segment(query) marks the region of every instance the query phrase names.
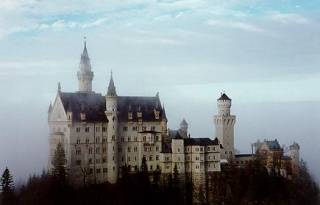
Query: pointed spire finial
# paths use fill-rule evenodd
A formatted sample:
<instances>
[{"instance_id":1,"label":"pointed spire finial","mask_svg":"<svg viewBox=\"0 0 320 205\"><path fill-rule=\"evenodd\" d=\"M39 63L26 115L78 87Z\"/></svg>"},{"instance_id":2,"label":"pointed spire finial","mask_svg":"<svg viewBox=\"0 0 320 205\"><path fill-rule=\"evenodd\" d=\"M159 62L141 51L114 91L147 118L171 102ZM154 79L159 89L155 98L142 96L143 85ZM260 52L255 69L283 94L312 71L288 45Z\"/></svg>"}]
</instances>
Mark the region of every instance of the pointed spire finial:
<instances>
[{"instance_id":1,"label":"pointed spire finial","mask_svg":"<svg viewBox=\"0 0 320 205\"><path fill-rule=\"evenodd\" d=\"M58 83L58 91L60 94L61 90L61 85L59 81Z\"/></svg>"},{"instance_id":2,"label":"pointed spire finial","mask_svg":"<svg viewBox=\"0 0 320 205\"><path fill-rule=\"evenodd\" d=\"M107 92L107 96L117 96L116 91L116 89L114 83L112 69L111 71L111 75L109 83Z\"/></svg>"},{"instance_id":3,"label":"pointed spire finial","mask_svg":"<svg viewBox=\"0 0 320 205\"><path fill-rule=\"evenodd\" d=\"M84 37L84 46L86 49L86 41L87 37L85 35Z\"/></svg>"}]
</instances>

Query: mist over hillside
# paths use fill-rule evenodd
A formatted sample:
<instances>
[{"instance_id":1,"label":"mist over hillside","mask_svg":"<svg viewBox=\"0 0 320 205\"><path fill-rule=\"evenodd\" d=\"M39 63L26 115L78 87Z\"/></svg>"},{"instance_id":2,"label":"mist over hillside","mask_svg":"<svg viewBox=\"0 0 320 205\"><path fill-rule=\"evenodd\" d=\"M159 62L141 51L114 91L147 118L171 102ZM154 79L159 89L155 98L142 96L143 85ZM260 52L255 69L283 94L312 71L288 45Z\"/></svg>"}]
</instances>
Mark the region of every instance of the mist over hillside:
<instances>
[{"instance_id":1,"label":"mist over hillside","mask_svg":"<svg viewBox=\"0 0 320 205\"><path fill-rule=\"evenodd\" d=\"M273 139L277 138L281 144L289 145L295 141L299 143L301 148L301 157L306 160L311 171L315 176L318 182L320 180L318 155L320 155L320 148L317 146L320 142L320 128L318 124L320 121L320 102L261 103L245 103L237 104L235 101L231 112L237 116L237 121L235 129L235 146L242 153L251 153L251 148L250 144L258 139ZM1 104L0 126L1 132L0 155L0 167L1 171L7 165L12 171L16 181L23 181L31 174L41 172L47 165L48 148L47 105L41 98L35 98L26 104L22 103ZM166 104L166 110L169 122L169 127L176 130L183 116L189 123L189 128L190 132L193 137L213 137L214 133L213 116L216 112L216 102L209 102L189 101L182 99L176 99L175 101L169 100ZM162 100L166 102L167 96L163 93L164 95Z\"/></svg>"}]
</instances>

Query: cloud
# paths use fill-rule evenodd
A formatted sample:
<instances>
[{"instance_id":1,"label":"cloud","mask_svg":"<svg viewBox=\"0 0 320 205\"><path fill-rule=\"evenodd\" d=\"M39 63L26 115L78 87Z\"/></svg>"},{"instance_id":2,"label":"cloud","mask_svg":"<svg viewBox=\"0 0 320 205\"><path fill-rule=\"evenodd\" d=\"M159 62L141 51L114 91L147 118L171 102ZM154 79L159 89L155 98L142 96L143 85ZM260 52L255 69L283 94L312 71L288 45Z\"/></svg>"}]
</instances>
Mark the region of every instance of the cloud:
<instances>
[{"instance_id":1,"label":"cloud","mask_svg":"<svg viewBox=\"0 0 320 205\"><path fill-rule=\"evenodd\" d=\"M310 22L310 20L303 16L298 14L292 13L280 13L276 12L278 13L272 13L272 14L268 16L268 18L274 21L285 24L295 23L296 24L309 24Z\"/></svg>"},{"instance_id":2,"label":"cloud","mask_svg":"<svg viewBox=\"0 0 320 205\"><path fill-rule=\"evenodd\" d=\"M261 28L252 24L238 21L220 20L211 20L207 21L207 24L211 26L221 27L232 28L246 31L255 32L261 32L265 31Z\"/></svg>"}]
</instances>

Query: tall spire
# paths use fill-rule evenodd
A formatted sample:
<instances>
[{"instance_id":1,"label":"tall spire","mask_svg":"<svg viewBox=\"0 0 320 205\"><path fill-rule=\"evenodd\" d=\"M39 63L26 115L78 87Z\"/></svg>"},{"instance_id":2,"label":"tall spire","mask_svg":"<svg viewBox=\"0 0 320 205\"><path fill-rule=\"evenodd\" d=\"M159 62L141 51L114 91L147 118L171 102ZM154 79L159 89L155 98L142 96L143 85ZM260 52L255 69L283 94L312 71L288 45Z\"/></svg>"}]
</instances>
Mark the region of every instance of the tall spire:
<instances>
[{"instance_id":1,"label":"tall spire","mask_svg":"<svg viewBox=\"0 0 320 205\"><path fill-rule=\"evenodd\" d=\"M58 83L58 93L62 92L61 91L61 85L59 81Z\"/></svg>"},{"instance_id":2,"label":"tall spire","mask_svg":"<svg viewBox=\"0 0 320 205\"><path fill-rule=\"evenodd\" d=\"M87 49L86 42L86 37L84 37L84 45L83 52L82 52L79 66L79 70L77 74L78 78L79 88L79 92L92 92L92 87L93 73L91 70L91 65L90 60Z\"/></svg>"},{"instance_id":3,"label":"tall spire","mask_svg":"<svg viewBox=\"0 0 320 205\"><path fill-rule=\"evenodd\" d=\"M80 70L87 71L91 71L91 65L90 60L87 49L86 42L86 37L84 37L84 47L83 51L81 55L80 66L79 65L80 69Z\"/></svg>"},{"instance_id":4,"label":"tall spire","mask_svg":"<svg viewBox=\"0 0 320 205\"><path fill-rule=\"evenodd\" d=\"M109 83L107 92L107 96L117 96L116 89L114 83L112 71L111 72L111 77Z\"/></svg>"}]
</instances>

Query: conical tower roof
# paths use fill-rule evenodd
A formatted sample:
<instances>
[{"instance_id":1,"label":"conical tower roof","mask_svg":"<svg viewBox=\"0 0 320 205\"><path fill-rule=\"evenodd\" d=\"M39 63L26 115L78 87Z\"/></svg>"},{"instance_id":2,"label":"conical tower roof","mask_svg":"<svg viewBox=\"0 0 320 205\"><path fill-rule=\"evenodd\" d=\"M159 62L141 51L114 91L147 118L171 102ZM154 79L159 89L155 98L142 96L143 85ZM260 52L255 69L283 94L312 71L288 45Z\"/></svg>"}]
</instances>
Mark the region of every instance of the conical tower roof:
<instances>
[{"instance_id":1,"label":"conical tower roof","mask_svg":"<svg viewBox=\"0 0 320 205\"><path fill-rule=\"evenodd\" d=\"M180 126L188 126L188 124L185 119L184 117L180 124Z\"/></svg>"},{"instance_id":2,"label":"conical tower roof","mask_svg":"<svg viewBox=\"0 0 320 205\"><path fill-rule=\"evenodd\" d=\"M225 93L221 93L220 99L219 97L218 100L231 100Z\"/></svg>"},{"instance_id":3,"label":"conical tower roof","mask_svg":"<svg viewBox=\"0 0 320 205\"><path fill-rule=\"evenodd\" d=\"M81 53L80 66L79 64L80 71L91 71L91 65L90 60L87 49L86 45L86 41L84 41L84 48L82 54Z\"/></svg>"},{"instance_id":4,"label":"conical tower roof","mask_svg":"<svg viewBox=\"0 0 320 205\"><path fill-rule=\"evenodd\" d=\"M107 96L117 96L116 90L116 86L115 88L112 72L111 71L111 77L109 83L107 92Z\"/></svg>"}]
</instances>

